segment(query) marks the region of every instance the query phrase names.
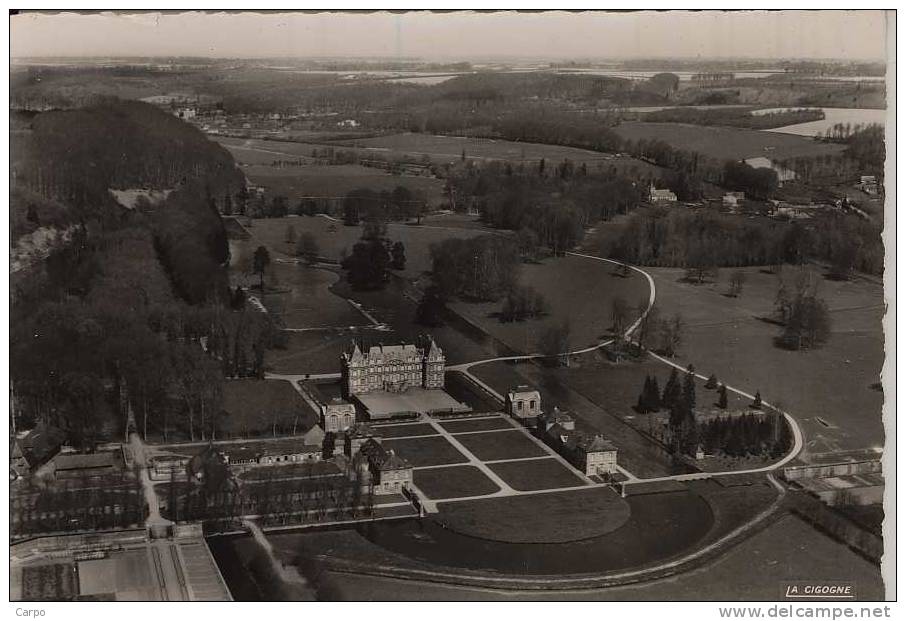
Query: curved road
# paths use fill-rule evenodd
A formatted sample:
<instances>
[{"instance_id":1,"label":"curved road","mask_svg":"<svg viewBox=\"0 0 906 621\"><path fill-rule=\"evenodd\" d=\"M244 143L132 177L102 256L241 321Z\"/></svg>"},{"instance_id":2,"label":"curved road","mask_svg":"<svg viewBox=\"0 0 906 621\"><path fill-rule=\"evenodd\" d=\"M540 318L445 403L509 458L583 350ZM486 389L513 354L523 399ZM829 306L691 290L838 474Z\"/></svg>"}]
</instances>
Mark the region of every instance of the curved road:
<instances>
[{"instance_id":1,"label":"curved road","mask_svg":"<svg viewBox=\"0 0 906 621\"><path fill-rule=\"evenodd\" d=\"M621 468L629 483L639 483L670 480L681 481L710 478L724 475L766 473L769 481L778 491L778 496L771 505L741 525L704 547L676 559L650 567L626 571L608 576L608 580L619 579L640 581L666 570L678 570L687 564L714 552L771 515L780 505L786 494L786 489L770 474L794 459L804 447L803 435L797 421L788 413L764 401L764 405L782 414L789 425L793 435L793 446L785 456L773 464L759 468L719 472L700 472L642 479ZM466 363L448 366L447 370L461 372L491 394L502 400L502 396L484 382L469 372L472 367L493 362L528 360L546 358L544 354L533 353L521 355L497 357ZM650 290L648 306L636 321L625 331L624 336L628 339L652 309L656 300L656 286L652 276L640 268L617 261L591 255L569 252L572 256L624 266L644 276L648 280ZM414 580L425 579L432 580L449 578L457 576L449 572L426 570L410 571L406 579ZM497 581L511 585L523 581L529 584L530 578L509 577L482 579L491 587ZM609 339L592 346L560 354L568 356L586 353L605 347L614 341ZM649 351L649 355L664 364L685 371L681 365ZM312 376L267 374L270 378L292 381ZM754 395L726 384L726 389L749 399L754 399ZM553 579L553 583L566 587L572 579L565 577L561 579ZM696 373L697 378L706 380L706 376Z\"/></svg>"},{"instance_id":2,"label":"curved road","mask_svg":"<svg viewBox=\"0 0 906 621\"><path fill-rule=\"evenodd\" d=\"M673 480L680 481L712 478L720 475L767 473L777 470L796 458L804 446L804 439L802 431L795 419L787 412L780 409L766 401L762 401L763 405L782 414L789 425L793 435L793 445L788 453L775 463L758 468L717 472L699 472L649 478L640 478L621 468L620 469L630 482L661 481ZM542 359L550 356L540 353L497 357L447 366L446 370L460 372L500 400L504 402L504 397L469 371L472 367L494 362L519 361ZM645 277L649 285L649 297L647 309L625 330L624 337L628 338L638 327L654 306L656 299L656 287L653 277L641 268L618 261L581 253L567 252L568 255L627 267ZM289 375L266 373L267 379L282 379L294 383L303 379L332 379L340 377L340 373L322 374L307 374ZM579 355L603 348L611 344L614 339L608 339L591 346L562 353L561 356ZM649 355L662 363L685 372L684 367L648 350ZM754 399L754 395L724 383L727 390L749 399ZM695 373L696 378L707 380L706 376Z\"/></svg>"},{"instance_id":3,"label":"curved road","mask_svg":"<svg viewBox=\"0 0 906 621\"><path fill-rule=\"evenodd\" d=\"M762 404L782 414L792 430L793 438L793 446L787 454L775 463L759 468L718 472L700 472L642 479L625 471L631 482L705 479L723 475L765 473L775 471L796 458L805 443L801 429L795 419L787 412L780 409L763 400ZM656 287L653 277L641 268L618 261L580 253L568 252L569 255L626 267L642 275L647 279L650 291L648 305L644 312L625 332L624 336L628 338L638 327L653 307L656 300ZM493 395L502 400L503 396L469 372L472 367L493 362L532 360L549 357L540 353L506 356L448 366L447 369L461 372ZM614 339L609 339L592 346L560 354L566 356L584 354L610 345ZM685 368L678 364L648 350L649 355L665 364L685 372ZM754 399L754 395L724 383L728 390L749 399ZM695 377L707 381L706 376L696 373Z\"/></svg>"}]
</instances>

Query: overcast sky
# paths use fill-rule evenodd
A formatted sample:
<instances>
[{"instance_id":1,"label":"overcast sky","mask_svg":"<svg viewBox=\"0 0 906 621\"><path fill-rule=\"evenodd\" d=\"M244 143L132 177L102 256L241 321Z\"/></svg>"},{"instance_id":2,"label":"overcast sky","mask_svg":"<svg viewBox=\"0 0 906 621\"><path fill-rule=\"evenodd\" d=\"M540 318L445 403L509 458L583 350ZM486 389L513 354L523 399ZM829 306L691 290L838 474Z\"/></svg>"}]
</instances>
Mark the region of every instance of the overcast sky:
<instances>
[{"instance_id":1,"label":"overcast sky","mask_svg":"<svg viewBox=\"0 0 906 621\"><path fill-rule=\"evenodd\" d=\"M252 13L110 14L24 14L11 17L11 54L14 58L30 56L136 56L299 57L322 56L457 58L500 57L565 58L692 57L885 59L885 14L881 11L823 11L729 12L709 11L705 12L571 13L553 12L531 14L508 12L488 14L465 13L347 14Z\"/></svg>"}]
</instances>

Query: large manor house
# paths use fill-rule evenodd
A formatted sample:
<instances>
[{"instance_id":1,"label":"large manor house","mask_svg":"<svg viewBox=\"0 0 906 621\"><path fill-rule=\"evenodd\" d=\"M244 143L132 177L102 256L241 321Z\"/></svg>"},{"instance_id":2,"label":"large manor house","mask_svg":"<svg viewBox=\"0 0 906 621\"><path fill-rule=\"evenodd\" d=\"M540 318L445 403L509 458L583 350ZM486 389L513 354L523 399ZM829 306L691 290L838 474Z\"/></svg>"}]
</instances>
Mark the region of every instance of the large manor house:
<instances>
[{"instance_id":1,"label":"large manor house","mask_svg":"<svg viewBox=\"0 0 906 621\"><path fill-rule=\"evenodd\" d=\"M445 356L440 348L431 337L426 337L420 346L409 344L372 346L364 353L356 342L351 351L342 355L344 388L348 396L381 391L399 393L414 387L426 389L442 389L444 385Z\"/></svg>"}]
</instances>

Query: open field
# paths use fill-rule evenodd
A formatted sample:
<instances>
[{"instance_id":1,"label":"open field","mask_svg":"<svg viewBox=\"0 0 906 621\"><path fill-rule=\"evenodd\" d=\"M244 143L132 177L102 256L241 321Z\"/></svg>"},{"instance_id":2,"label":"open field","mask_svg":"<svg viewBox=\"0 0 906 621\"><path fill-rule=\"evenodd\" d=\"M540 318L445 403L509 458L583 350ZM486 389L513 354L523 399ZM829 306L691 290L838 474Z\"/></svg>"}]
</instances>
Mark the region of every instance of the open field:
<instances>
[{"instance_id":1,"label":"open field","mask_svg":"<svg viewBox=\"0 0 906 621\"><path fill-rule=\"evenodd\" d=\"M382 444L385 448L394 450L396 454L407 460L415 467L436 466L447 464L468 462L467 458L462 454L442 436L433 436L424 438L404 438L383 440Z\"/></svg>"},{"instance_id":2,"label":"open field","mask_svg":"<svg viewBox=\"0 0 906 621\"><path fill-rule=\"evenodd\" d=\"M286 347L282 349L270 349L265 352L265 364L268 371L276 373L290 374L313 373L333 373L341 371L339 357L344 350L348 348L351 340L357 333L333 331L314 331L310 332L286 332Z\"/></svg>"},{"instance_id":3,"label":"open field","mask_svg":"<svg viewBox=\"0 0 906 621\"><path fill-rule=\"evenodd\" d=\"M290 257L293 247L285 242L287 226L292 225L298 238L303 232L311 232L317 241L321 256L338 261L343 252L351 252L353 247L361 238L362 226L349 227L326 217L289 216L281 218L254 219L248 230L254 236L250 244L253 249L259 245L263 245L285 257ZM466 228L392 223L388 225L387 237L393 242L401 241L405 247L407 260L405 269L395 272L414 279L431 268L429 248L431 244L450 238L468 238L492 231Z\"/></svg>"},{"instance_id":4,"label":"open field","mask_svg":"<svg viewBox=\"0 0 906 621\"><path fill-rule=\"evenodd\" d=\"M325 146L320 144L223 137L219 137L214 140L227 148L252 183L265 188L272 195L283 195L295 204L301 197L342 197L354 189L367 188L377 191L391 191L398 186L403 186L414 192L423 193L431 206L436 206L444 202L444 182L433 177L423 176L394 175L376 168L355 164L327 165L311 159L312 150L323 150ZM281 167L271 165L276 161L285 161L300 160L303 165Z\"/></svg>"},{"instance_id":5,"label":"open field","mask_svg":"<svg viewBox=\"0 0 906 621\"><path fill-rule=\"evenodd\" d=\"M503 302L477 304L454 302L450 306L487 332L518 352L533 353L538 351L540 339L546 328L568 321L570 326L569 347L575 349L590 346L609 336L612 300L620 296L633 308L641 301L648 301L648 284L642 276L634 272L625 278L615 275L613 264L572 256L545 259L542 263L522 265L519 283L532 287L546 299L550 312L540 319L503 323L496 317Z\"/></svg>"},{"instance_id":6,"label":"open field","mask_svg":"<svg viewBox=\"0 0 906 621\"><path fill-rule=\"evenodd\" d=\"M724 555L701 568L672 577L636 585L596 590L568 591L522 592L482 589L360 575L328 573L324 585L341 599L351 601L375 600L413 601L493 600L508 601L593 600L598 601L669 600L771 601L780 598L779 585L781 581L800 581L806 575L809 580L846 581L855 583L858 601L881 600L884 596L884 587L879 568L847 548L812 528L800 519L790 516L782 519L733 548Z\"/></svg>"},{"instance_id":7,"label":"open field","mask_svg":"<svg viewBox=\"0 0 906 621\"><path fill-rule=\"evenodd\" d=\"M414 485L430 499L466 497L493 493L499 490L497 485L477 468L470 465L443 468L418 470L414 472Z\"/></svg>"},{"instance_id":8,"label":"open field","mask_svg":"<svg viewBox=\"0 0 906 621\"><path fill-rule=\"evenodd\" d=\"M507 483L515 489L522 491L532 491L582 485L583 481L571 470L553 458L543 458L535 460L504 462L489 464L490 468Z\"/></svg>"},{"instance_id":9,"label":"open field","mask_svg":"<svg viewBox=\"0 0 906 621\"><path fill-rule=\"evenodd\" d=\"M622 526L630 518L629 505L608 487L546 494L514 496L504 498L484 499L439 505L440 513L431 517L446 528L470 536L507 542L536 544L569 542L601 536Z\"/></svg>"},{"instance_id":10,"label":"open field","mask_svg":"<svg viewBox=\"0 0 906 621\"><path fill-rule=\"evenodd\" d=\"M483 431L499 429L509 429L513 427L508 421L500 417L492 418L472 420L457 420L442 422L440 424L444 429L452 433L457 433Z\"/></svg>"},{"instance_id":11,"label":"open field","mask_svg":"<svg viewBox=\"0 0 906 621\"><path fill-rule=\"evenodd\" d=\"M590 169L599 164L607 168L615 167L637 166L644 174L649 167L652 171L659 171L657 167L629 158L619 158L606 154L588 150L564 146L502 140L412 133L402 133L360 140L336 142L331 144L350 146L357 145L361 151L393 156L408 155L418 157L425 156L436 162L451 162L461 159L464 150L466 159L483 160L503 160L519 163L533 164L543 158L553 163L568 159L577 163L586 162Z\"/></svg>"},{"instance_id":12,"label":"open field","mask_svg":"<svg viewBox=\"0 0 906 621\"><path fill-rule=\"evenodd\" d=\"M515 459L534 457L543 457L548 454L530 439L529 440L522 431L515 430L507 431L456 435L456 440L462 443L470 452L483 461Z\"/></svg>"},{"instance_id":13,"label":"open field","mask_svg":"<svg viewBox=\"0 0 906 621\"><path fill-rule=\"evenodd\" d=\"M318 422L318 415L313 411L289 382L274 380L241 379L225 381L223 385L223 406L226 416L218 423L217 432L219 440L231 437L251 437L259 435L270 435L275 428L279 434L291 434L294 428L300 433L306 431Z\"/></svg>"},{"instance_id":14,"label":"open field","mask_svg":"<svg viewBox=\"0 0 906 621\"><path fill-rule=\"evenodd\" d=\"M302 197L329 198L340 199L353 190L365 188L378 192L391 191L401 185L414 193L423 195L429 207L436 207L445 203L444 181L433 177L424 176L394 175L373 167L368 167L356 164L332 165L306 165L281 168L264 164L250 164L243 168L250 182L265 189L269 195L287 197L293 207ZM241 157L243 152L230 151Z\"/></svg>"},{"instance_id":15,"label":"open field","mask_svg":"<svg viewBox=\"0 0 906 621\"><path fill-rule=\"evenodd\" d=\"M651 267L658 291L658 307L666 314L681 313L687 326L677 362L684 365L692 362L703 375L715 372L731 385L752 392L759 389L764 399L787 410L797 418L805 433L806 445L801 458L807 461L814 454L884 446L884 434L881 416L883 394L873 386L878 380L884 357L884 344L880 321L884 311L881 285L861 278L843 282L822 279L820 269L807 268L817 274L820 295L829 305L832 323L832 334L827 344L818 350L795 352L775 347L773 340L779 330L778 326L758 319L771 314L778 285L778 277L753 267L744 269L747 279L741 296L732 299L724 296L729 270L721 270L718 282L699 286L681 282L682 270ZM795 281L794 268L785 268L784 278L789 285Z\"/></svg>"},{"instance_id":16,"label":"open field","mask_svg":"<svg viewBox=\"0 0 906 621\"><path fill-rule=\"evenodd\" d=\"M833 154L843 151L843 146L817 142L809 138L773 132L725 127L701 126L687 124L667 123L624 122L613 129L624 139L639 140L659 140L681 149L698 152L705 156L720 160L738 160L761 156L776 159Z\"/></svg>"}]
</instances>

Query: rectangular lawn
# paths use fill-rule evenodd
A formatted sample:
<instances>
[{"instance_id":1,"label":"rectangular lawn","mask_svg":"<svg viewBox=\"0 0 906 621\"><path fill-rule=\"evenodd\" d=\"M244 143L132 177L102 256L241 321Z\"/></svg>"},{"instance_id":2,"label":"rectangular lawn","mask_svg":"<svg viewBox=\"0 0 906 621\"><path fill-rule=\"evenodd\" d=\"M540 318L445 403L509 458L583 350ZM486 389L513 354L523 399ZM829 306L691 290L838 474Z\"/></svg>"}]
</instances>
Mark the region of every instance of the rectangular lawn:
<instances>
[{"instance_id":1,"label":"rectangular lawn","mask_svg":"<svg viewBox=\"0 0 906 621\"><path fill-rule=\"evenodd\" d=\"M572 471L553 458L536 460L505 462L492 464L488 466L508 484L515 489L522 491L532 491L565 487L573 487L582 485L583 481Z\"/></svg>"},{"instance_id":2,"label":"rectangular lawn","mask_svg":"<svg viewBox=\"0 0 906 621\"><path fill-rule=\"evenodd\" d=\"M481 419L473 420L469 419L440 422L441 426L446 430L452 433L462 433L512 428L511 422L502 417L497 417L493 418Z\"/></svg>"},{"instance_id":3,"label":"rectangular lawn","mask_svg":"<svg viewBox=\"0 0 906 621\"><path fill-rule=\"evenodd\" d=\"M488 494L498 491L498 486L474 466L457 466L453 467L419 470L414 473L414 485L431 499L450 498L458 498Z\"/></svg>"},{"instance_id":4,"label":"rectangular lawn","mask_svg":"<svg viewBox=\"0 0 906 621\"><path fill-rule=\"evenodd\" d=\"M223 381L223 409L226 415L218 422L218 438L243 437L247 438L262 435L272 435L275 430L278 435L292 434L294 428L297 433L304 433L318 422L319 416L304 400L289 381L277 380L240 379Z\"/></svg>"},{"instance_id":5,"label":"rectangular lawn","mask_svg":"<svg viewBox=\"0 0 906 621\"><path fill-rule=\"evenodd\" d=\"M460 442L477 457L483 461L505 460L547 456L548 453L529 438L521 431L515 429L511 431L489 432L457 435L456 440Z\"/></svg>"},{"instance_id":6,"label":"rectangular lawn","mask_svg":"<svg viewBox=\"0 0 906 621\"><path fill-rule=\"evenodd\" d=\"M430 424L422 423L413 423L415 424L395 425L375 425L372 427L376 434L382 438L390 439L393 438L403 438L411 436L432 435L437 435L436 431Z\"/></svg>"},{"instance_id":7,"label":"rectangular lawn","mask_svg":"<svg viewBox=\"0 0 906 621\"><path fill-rule=\"evenodd\" d=\"M469 460L442 436L419 438L408 439L404 438L383 440L382 444L385 448L394 450L398 454L416 467L436 466L441 465L466 462Z\"/></svg>"}]
</instances>

